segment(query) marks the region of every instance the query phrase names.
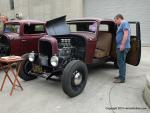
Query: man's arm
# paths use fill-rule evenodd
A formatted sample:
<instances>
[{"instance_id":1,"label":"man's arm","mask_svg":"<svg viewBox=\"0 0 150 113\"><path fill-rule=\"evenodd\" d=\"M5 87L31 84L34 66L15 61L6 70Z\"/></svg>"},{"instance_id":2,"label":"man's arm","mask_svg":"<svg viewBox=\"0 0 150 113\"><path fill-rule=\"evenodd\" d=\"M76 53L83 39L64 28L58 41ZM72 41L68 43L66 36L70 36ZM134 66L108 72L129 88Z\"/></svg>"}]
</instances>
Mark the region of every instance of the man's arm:
<instances>
[{"instance_id":1,"label":"man's arm","mask_svg":"<svg viewBox=\"0 0 150 113\"><path fill-rule=\"evenodd\" d=\"M128 29L124 30L123 40L122 40L120 48L120 51L124 51L127 39L128 39L128 30L126 30Z\"/></svg>"}]
</instances>

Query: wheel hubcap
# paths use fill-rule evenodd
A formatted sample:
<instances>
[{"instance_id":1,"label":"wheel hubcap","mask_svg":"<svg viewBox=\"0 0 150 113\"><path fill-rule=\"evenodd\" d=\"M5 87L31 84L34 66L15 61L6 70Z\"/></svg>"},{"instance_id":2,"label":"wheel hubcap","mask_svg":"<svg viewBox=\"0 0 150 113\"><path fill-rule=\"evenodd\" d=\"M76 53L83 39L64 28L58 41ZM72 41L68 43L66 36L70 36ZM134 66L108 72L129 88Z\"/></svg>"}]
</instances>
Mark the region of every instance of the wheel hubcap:
<instances>
[{"instance_id":1,"label":"wheel hubcap","mask_svg":"<svg viewBox=\"0 0 150 113\"><path fill-rule=\"evenodd\" d=\"M74 78L74 84L76 85L80 85L82 81L82 74L79 72L77 71L73 74L75 75Z\"/></svg>"}]
</instances>

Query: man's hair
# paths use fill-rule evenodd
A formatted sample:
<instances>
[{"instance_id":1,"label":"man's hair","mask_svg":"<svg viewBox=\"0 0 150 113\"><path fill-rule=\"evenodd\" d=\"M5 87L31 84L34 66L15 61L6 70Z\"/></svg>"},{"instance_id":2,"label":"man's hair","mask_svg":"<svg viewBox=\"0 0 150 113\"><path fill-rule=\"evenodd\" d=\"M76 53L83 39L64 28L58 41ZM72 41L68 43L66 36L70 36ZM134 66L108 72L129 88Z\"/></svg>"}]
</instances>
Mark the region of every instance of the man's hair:
<instances>
[{"instance_id":1,"label":"man's hair","mask_svg":"<svg viewBox=\"0 0 150 113\"><path fill-rule=\"evenodd\" d=\"M123 20L124 18L122 14L117 14L114 18L114 19L118 19L119 18Z\"/></svg>"}]
</instances>

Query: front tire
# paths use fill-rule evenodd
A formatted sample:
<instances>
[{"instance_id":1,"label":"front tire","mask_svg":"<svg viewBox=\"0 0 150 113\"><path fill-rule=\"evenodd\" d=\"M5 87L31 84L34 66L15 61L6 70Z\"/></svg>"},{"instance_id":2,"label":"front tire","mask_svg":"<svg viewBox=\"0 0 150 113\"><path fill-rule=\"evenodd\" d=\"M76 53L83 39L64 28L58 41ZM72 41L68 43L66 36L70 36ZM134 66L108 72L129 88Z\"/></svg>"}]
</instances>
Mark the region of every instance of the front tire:
<instances>
[{"instance_id":1,"label":"front tire","mask_svg":"<svg viewBox=\"0 0 150 113\"><path fill-rule=\"evenodd\" d=\"M35 76L31 75L28 73L31 69L32 68L32 64L28 59L28 54L25 54L21 57L24 58L24 61L21 62L21 64L19 64L17 64L17 71L19 67L19 65L20 65L20 68L18 73L20 78L26 81L32 80L38 78Z\"/></svg>"},{"instance_id":2,"label":"front tire","mask_svg":"<svg viewBox=\"0 0 150 113\"><path fill-rule=\"evenodd\" d=\"M70 62L65 68L63 72L63 74L61 78L63 91L70 97L74 97L78 95L84 90L87 80L87 76L88 72L87 67L84 63L78 60L74 60Z\"/></svg>"}]
</instances>

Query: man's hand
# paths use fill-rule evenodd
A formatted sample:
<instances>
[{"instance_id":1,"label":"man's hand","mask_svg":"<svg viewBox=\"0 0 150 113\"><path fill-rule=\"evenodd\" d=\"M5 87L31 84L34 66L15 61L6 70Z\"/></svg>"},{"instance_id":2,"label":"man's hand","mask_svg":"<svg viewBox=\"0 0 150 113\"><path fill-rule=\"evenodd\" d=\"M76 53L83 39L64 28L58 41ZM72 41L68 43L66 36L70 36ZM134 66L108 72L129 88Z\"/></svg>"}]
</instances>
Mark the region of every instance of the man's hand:
<instances>
[{"instance_id":1,"label":"man's hand","mask_svg":"<svg viewBox=\"0 0 150 113\"><path fill-rule=\"evenodd\" d=\"M121 44L120 49L121 52L125 50L125 45L123 44Z\"/></svg>"}]
</instances>

